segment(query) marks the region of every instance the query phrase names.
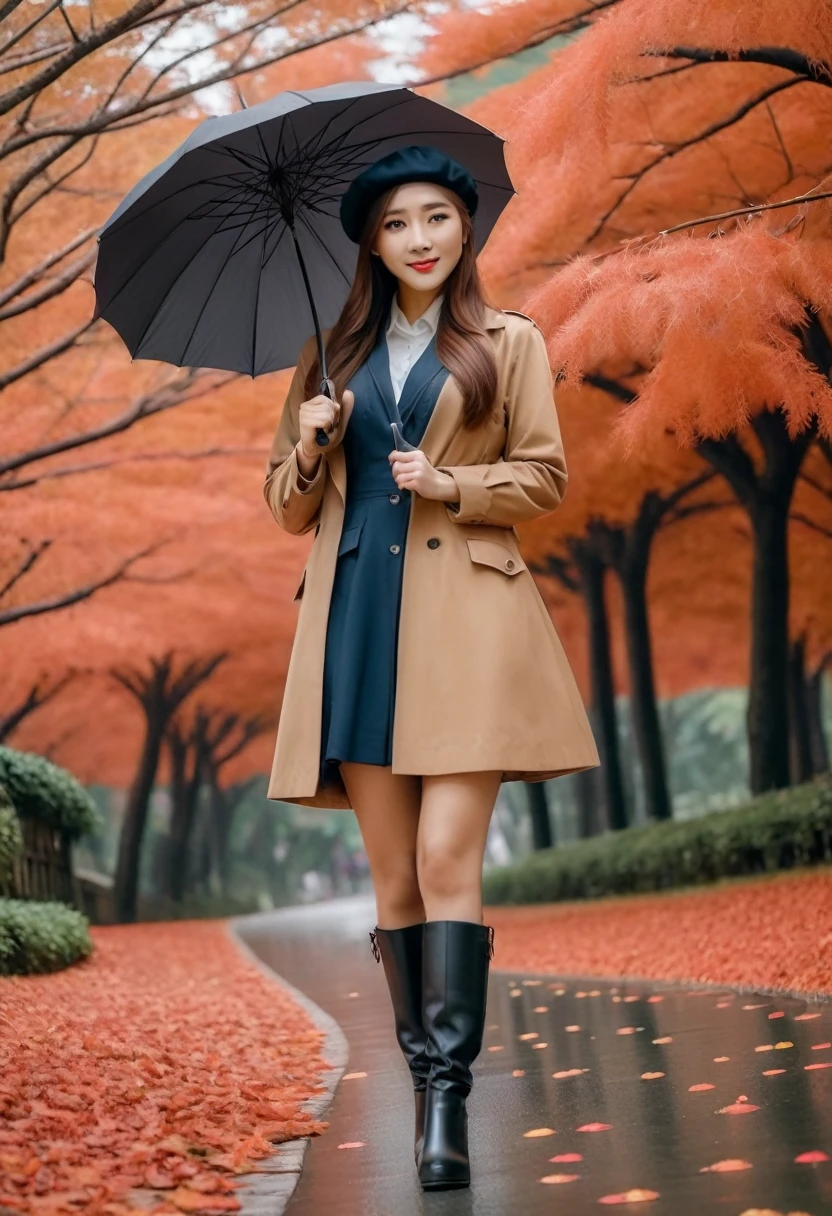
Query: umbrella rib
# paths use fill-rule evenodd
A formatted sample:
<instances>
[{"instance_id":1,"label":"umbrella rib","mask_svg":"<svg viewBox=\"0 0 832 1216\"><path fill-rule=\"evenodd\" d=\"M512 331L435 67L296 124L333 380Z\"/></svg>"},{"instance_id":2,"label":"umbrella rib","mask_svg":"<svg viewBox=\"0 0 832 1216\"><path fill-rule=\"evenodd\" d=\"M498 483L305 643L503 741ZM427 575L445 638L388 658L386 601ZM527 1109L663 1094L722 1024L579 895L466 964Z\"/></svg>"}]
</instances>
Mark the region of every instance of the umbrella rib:
<instances>
[{"instance_id":1,"label":"umbrella rib","mask_svg":"<svg viewBox=\"0 0 832 1216\"><path fill-rule=\"evenodd\" d=\"M121 231L136 220L144 217L156 207L167 204L179 195L200 186L221 184L221 179L214 176L207 178L200 178L189 181L182 186L168 192L164 196L154 200L144 207L134 212L132 209L118 220L115 225L102 234L102 239L106 239L117 232ZM232 181L233 185L237 186L240 184ZM191 218L187 216L183 218Z\"/></svg>"},{"instance_id":2,"label":"umbrella rib","mask_svg":"<svg viewBox=\"0 0 832 1216\"><path fill-rule=\"evenodd\" d=\"M257 334L257 328L259 312L259 302L265 251L268 237L268 229L271 210L271 200L270 198L266 218L266 223L263 230L263 247L261 253L254 303L254 314L252 332L251 375L253 379L255 375Z\"/></svg>"},{"instance_id":3,"label":"umbrella rib","mask_svg":"<svg viewBox=\"0 0 832 1216\"><path fill-rule=\"evenodd\" d=\"M118 289L102 306L102 308L109 308L122 292L132 281L135 276L147 263L150 258L156 255L166 242L172 237L176 235L177 228L173 228L166 232L147 254L142 258L142 263L133 270L124 280L120 285ZM198 212L205 204L201 202L196 208L182 218L181 223L191 219L209 219L214 218L209 215L199 215ZM203 242L203 245L198 248L179 273L178 278L201 250L206 242ZM210 235L213 236L220 230L223 219L228 217L220 216L220 222ZM141 335L143 340L144 334ZM148 328L152 320L148 324ZM246 223L251 222L247 220Z\"/></svg>"},{"instance_id":4,"label":"umbrella rib","mask_svg":"<svg viewBox=\"0 0 832 1216\"><path fill-rule=\"evenodd\" d=\"M322 240L319 233L308 223L305 216L302 213L299 217L309 233L313 236L320 246L329 257L333 264L349 285L351 280L337 261L331 251Z\"/></svg>"},{"instance_id":5,"label":"umbrella rib","mask_svg":"<svg viewBox=\"0 0 832 1216\"><path fill-rule=\"evenodd\" d=\"M167 299L171 292L182 276L190 267L199 254L203 251L207 242L203 242L191 255L177 273L174 278L167 286L161 300L150 317L141 334L135 347L137 353L150 327L158 314L159 310ZM154 250L155 253L172 233L168 233ZM245 231L246 224L242 224L240 231ZM119 290L123 289L125 282ZM211 235L216 235L217 230Z\"/></svg>"},{"instance_id":6,"label":"umbrella rib","mask_svg":"<svg viewBox=\"0 0 832 1216\"><path fill-rule=\"evenodd\" d=\"M221 266L219 271L215 278L210 290L206 295L200 308L188 339L181 351L183 357L193 339L198 325L222 275L235 251L233 245L231 250L227 255ZM235 246L239 236L246 230L243 227L235 240ZM186 366L183 362L179 366Z\"/></svg>"}]
</instances>

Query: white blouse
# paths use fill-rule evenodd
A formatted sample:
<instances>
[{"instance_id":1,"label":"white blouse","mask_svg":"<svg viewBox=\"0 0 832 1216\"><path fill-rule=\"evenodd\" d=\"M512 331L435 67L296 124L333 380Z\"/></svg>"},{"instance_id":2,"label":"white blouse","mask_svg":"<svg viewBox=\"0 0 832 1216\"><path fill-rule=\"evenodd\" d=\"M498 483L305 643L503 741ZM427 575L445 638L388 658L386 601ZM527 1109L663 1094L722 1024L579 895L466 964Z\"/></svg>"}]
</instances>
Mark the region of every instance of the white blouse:
<instances>
[{"instance_id":1,"label":"white blouse","mask_svg":"<svg viewBox=\"0 0 832 1216\"><path fill-rule=\"evenodd\" d=\"M427 347L436 331L444 293L440 293L421 316L411 326L401 310L394 295L391 304L389 324L386 333L389 357L390 375L397 404L404 384L411 369Z\"/></svg>"},{"instance_id":2,"label":"white blouse","mask_svg":"<svg viewBox=\"0 0 832 1216\"><path fill-rule=\"evenodd\" d=\"M438 327L438 320L444 293L440 293L412 327L402 312L394 295L391 303L390 316L386 334L388 348L390 375L396 402L400 399L401 392L410 370L426 348ZM313 478L307 479L298 471L298 484L303 493L316 484L323 467L323 460L319 460Z\"/></svg>"}]
</instances>

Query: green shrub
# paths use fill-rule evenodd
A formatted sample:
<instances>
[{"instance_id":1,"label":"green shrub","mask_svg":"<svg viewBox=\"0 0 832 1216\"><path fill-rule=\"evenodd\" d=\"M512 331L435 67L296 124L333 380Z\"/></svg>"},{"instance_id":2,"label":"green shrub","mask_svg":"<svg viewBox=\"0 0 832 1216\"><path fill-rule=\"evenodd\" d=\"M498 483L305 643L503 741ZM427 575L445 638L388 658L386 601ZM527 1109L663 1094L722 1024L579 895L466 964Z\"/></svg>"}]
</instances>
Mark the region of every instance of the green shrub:
<instances>
[{"instance_id":1,"label":"green shrub","mask_svg":"<svg viewBox=\"0 0 832 1216\"><path fill-rule=\"evenodd\" d=\"M695 819L653 823L591 838L566 847L540 850L514 864L489 870L483 879L484 900L491 904L515 904L591 898L612 894L652 891L713 881L725 877L768 872L832 860L832 781L827 777L807 785L767 793L736 809L712 812Z\"/></svg>"},{"instance_id":2,"label":"green shrub","mask_svg":"<svg viewBox=\"0 0 832 1216\"><path fill-rule=\"evenodd\" d=\"M11 899L0 899L0 975L5 976L52 972L66 967L89 955L94 948L88 932L89 921L81 913L60 902L39 902Z\"/></svg>"},{"instance_id":3,"label":"green shrub","mask_svg":"<svg viewBox=\"0 0 832 1216\"><path fill-rule=\"evenodd\" d=\"M19 816L38 820L61 831L71 839L87 834L94 834L102 828L100 813L84 787L66 770L35 754L20 752L0 745L0 783L4 785Z\"/></svg>"}]
</instances>

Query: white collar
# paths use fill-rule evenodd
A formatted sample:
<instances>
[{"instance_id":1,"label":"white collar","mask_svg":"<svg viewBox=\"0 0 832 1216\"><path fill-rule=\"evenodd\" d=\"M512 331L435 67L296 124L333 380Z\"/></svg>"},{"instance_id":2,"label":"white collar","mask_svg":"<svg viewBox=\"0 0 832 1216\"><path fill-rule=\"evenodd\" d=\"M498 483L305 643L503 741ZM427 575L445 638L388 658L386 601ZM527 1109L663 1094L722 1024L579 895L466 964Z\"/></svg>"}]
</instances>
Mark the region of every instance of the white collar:
<instances>
[{"instance_id":1,"label":"white collar","mask_svg":"<svg viewBox=\"0 0 832 1216\"><path fill-rule=\"evenodd\" d=\"M421 316L411 326L398 304L396 294L392 298L389 323L387 329L388 334L395 328L408 335L412 335L417 332L422 331L427 327L432 334L437 331L439 315L445 293L440 293Z\"/></svg>"}]
</instances>

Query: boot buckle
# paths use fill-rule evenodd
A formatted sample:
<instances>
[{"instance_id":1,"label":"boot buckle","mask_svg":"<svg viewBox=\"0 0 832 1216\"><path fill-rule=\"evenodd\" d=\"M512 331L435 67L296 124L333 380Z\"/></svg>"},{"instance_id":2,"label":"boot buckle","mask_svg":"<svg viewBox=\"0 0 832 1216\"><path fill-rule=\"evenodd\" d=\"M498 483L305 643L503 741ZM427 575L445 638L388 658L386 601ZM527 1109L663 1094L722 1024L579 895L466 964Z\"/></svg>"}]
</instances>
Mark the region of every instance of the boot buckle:
<instances>
[{"instance_id":1,"label":"boot buckle","mask_svg":"<svg viewBox=\"0 0 832 1216\"><path fill-rule=\"evenodd\" d=\"M488 941L487 945L488 951L488 958L493 960L494 950L494 926L488 926Z\"/></svg>"}]
</instances>

